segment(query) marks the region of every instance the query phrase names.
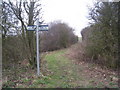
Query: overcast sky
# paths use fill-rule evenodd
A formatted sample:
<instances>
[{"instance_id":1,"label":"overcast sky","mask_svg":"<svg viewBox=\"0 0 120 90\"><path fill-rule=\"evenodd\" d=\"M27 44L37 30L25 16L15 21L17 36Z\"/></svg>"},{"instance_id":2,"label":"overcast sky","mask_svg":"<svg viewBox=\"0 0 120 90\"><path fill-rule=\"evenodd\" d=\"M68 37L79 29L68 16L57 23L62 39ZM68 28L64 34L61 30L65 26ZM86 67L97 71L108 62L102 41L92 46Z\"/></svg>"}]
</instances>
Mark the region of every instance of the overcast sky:
<instances>
[{"instance_id":1,"label":"overcast sky","mask_svg":"<svg viewBox=\"0 0 120 90\"><path fill-rule=\"evenodd\" d=\"M61 21L66 23L71 27L75 29L75 34L79 36L81 36L80 33L80 32L84 27L88 26L88 17L87 19L88 13L88 7L86 6L90 5L88 6L92 6L94 1L92 0L41 0L42 4L41 2L42 6L43 14L43 21L44 19L46 23L53 22L51 21L61 20Z\"/></svg>"}]
</instances>

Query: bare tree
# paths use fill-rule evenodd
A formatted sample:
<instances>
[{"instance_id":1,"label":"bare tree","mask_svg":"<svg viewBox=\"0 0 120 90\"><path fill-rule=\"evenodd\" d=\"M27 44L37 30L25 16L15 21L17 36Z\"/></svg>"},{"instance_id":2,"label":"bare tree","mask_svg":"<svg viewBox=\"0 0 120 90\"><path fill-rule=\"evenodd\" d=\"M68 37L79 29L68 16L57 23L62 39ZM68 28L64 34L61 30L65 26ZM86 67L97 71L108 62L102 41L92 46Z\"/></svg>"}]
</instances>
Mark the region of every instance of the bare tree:
<instances>
[{"instance_id":1,"label":"bare tree","mask_svg":"<svg viewBox=\"0 0 120 90\"><path fill-rule=\"evenodd\" d=\"M25 47L24 46L24 50L25 50L30 64L34 67L35 65L35 35L34 31L27 31L27 25L34 25L35 22L37 18L40 18L41 20L41 17L39 17L41 13L40 10L41 12L41 5L39 1L40 0L26 1L28 2L21 0L23 1L18 1L16 0L13 4L13 2L9 0L9 2L7 4L11 10L12 10L14 14L20 22L21 24L20 23L22 34L21 32L22 36L21 38L23 42Z\"/></svg>"}]
</instances>

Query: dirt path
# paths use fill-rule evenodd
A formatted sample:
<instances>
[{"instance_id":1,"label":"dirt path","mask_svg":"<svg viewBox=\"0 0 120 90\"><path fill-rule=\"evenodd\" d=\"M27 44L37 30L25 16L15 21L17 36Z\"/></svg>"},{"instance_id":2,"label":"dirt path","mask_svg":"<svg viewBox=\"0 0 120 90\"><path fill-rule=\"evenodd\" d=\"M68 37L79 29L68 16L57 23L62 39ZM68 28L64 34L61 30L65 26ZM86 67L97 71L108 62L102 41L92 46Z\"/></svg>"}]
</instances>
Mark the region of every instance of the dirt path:
<instances>
[{"instance_id":1,"label":"dirt path","mask_svg":"<svg viewBox=\"0 0 120 90\"><path fill-rule=\"evenodd\" d=\"M114 88L117 87L117 79L115 73L111 72L110 73L106 73L106 70L103 70L101 69L97 66L90 64L86 64L88 63L81 62L78 64L75 63L75 60L70 59L66 54L67 53L69 53L69 50L67 49L63 49L65 50L60 50L52 52L47 53L42 55L41 68L41 76L39 77L36 76L36 70L31 70L23 67L16 69L18 68L13 69L17 72L15 77L12 78L12 80L9 80L5 83L4 82L4 87L8 87L25 88L92 88L103 88L107 87L112 88L110 87ZM9 76L8 80L11 76L13 76L13 74L10 75L11 71L13 71L14 70L10 70L7 74ZM18 74L19 72L19 75L16 75Z\"/></svg>"}]
</instances>

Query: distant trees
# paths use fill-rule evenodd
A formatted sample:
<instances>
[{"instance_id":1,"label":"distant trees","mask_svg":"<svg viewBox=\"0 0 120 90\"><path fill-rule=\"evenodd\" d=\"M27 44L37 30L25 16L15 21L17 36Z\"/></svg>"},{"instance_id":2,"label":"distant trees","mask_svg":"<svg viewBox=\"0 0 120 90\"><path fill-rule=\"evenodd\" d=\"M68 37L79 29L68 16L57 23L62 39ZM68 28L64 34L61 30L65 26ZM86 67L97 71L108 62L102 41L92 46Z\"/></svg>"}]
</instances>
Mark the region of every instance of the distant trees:
<instances>
[{"instance_id":1,"label":"distant trees","mask_svg":"<svg viewBox=\"0 0 120 90\"><path fill-rule=\"evenodd\" d=\"M94 8L91 8L90 13L90 19L91 19L93 23L92 22L91 26L85 28L81 33L83 37L83 39L86 43L86 54L90 57L91 57L93 62L96 62L104 65L108 67L115 68L117 67L118 53L118 36L119 38L118 31L118 3L112 2L99 2L94 5Z\"/></svg>"},{"instance_id":2,"label":"distant trees","mask_svg":"<svg viewBox=\"0 0 120 90\"><path fill-rule=\"evenodd\" d=\"M40 35L42 35L41 38L42 39L41 44L42 51L49 51L56 50L61 48L65 48L71 45L72 44L76 43L78 41L78 37L74 35L73 31L75 31L73 29L66 24L64 23L58 22L54 22L50 24L50 27L48 32L44 32Z\"/></svg>"}]
</instances>

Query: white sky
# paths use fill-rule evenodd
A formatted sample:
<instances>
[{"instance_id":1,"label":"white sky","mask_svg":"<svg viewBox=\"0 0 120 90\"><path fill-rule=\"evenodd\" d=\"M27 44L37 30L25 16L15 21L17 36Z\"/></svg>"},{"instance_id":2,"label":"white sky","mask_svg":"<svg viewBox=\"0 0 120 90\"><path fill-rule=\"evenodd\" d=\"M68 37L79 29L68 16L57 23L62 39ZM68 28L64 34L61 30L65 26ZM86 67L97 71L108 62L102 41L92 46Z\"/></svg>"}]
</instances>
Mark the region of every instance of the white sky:
<instances>
[{"instance_id":1,"label":"white sky","mask_svg":"<svg viewBox=\"0 0 120 90\"><path fill-rule=\"evenodd\" d=\"M79 36L81 36L80 32L84 27L88 26L88 18L87 20L88 12L88 7L87 7L88 5L91 6L93 5L93 0L41 0L42 7L43 13L43 21L44 19L46 24L47 23L58 20L62 20L61 21L66 23L71 27L75 29L75 34Z\"/></svg>"}]
</instances>

